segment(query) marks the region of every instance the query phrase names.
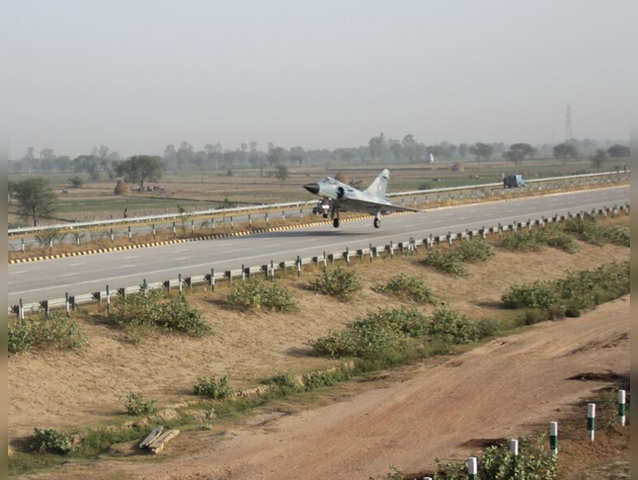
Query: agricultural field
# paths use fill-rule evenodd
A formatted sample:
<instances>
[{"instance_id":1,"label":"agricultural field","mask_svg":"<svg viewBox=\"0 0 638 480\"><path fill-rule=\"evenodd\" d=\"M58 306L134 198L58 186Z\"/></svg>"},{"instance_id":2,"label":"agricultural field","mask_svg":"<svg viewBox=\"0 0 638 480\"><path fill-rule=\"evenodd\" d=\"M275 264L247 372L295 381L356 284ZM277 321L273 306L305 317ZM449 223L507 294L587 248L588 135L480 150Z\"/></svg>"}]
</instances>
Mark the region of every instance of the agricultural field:
<instances>
[{"instance_id":1,"label":"agricultural field","mask_svg":"<svg viewBox=\"0 0 638 480\"><path fill-rule=\"evenodd\" d=\"M226 470L241 477L252 472L240 457L254 455L275 437L284 451L300 439L285 433L301 428L314 444L327 446L336 440L321 428L327 417L342 423L343 442L349 440L345 427L366 437L365 425L376 424L367 408L382 400L378 421L388 412L435 407L436 394L428 404L425 393L436 389L447 398L438 425L427 424L426 416L414 431L443 429L458 410L483 420L460 426L428 451L450 460L476 450L472 435L520 435L532 433L555 412L556 402L545 402L516 418L543 392L508 383L511 376L501 365L511 364L522 378L551 378L553 397L565 408L605 383L567 380L564 372L583 373L603 364L622 371L628 364L629 299L622 279L631 252L619 230L626 231L630 217L620 216L586 230L575 226L563 232L506 242L498 238L441 250L437 259L421 250L414 255L353 262L350 268L306 268L299 279L292 271L274 282L262 281L187 290L184 305L173 291L169 304L151 308L152 298L114 307L107 317L104 307L85 307L72 315L73 328L61 321L55 335L31 330L33 344L9 358L9 436L15 450L11 458L14 473L61 464L68 457L47 453L37 459L23 449L34 428L50 427L62 432L102 431L101 441L90 444L80 438L74 458L79 464L100 455L98 463L64 467L68 478L97 475L106 464L116 477L155 476L167 465L185 475L207 470L212 476ZM140 394L140 409L148 400L162 422L183 430L159 463L143 459L132 444L149 425L140 412L126 413L126 402L131 393ZM380 472L392 463L412 472L434 468L434 457L415 462L413 449L425 447L412 434L413 448L375 444L375 466ZM229 391L224 379L235 392L272 384L286 392L258 401L223 402ZM335 452L335 462L325 465L327 478L349 478L369 472L355 469L374 460L358 452L342 476L336 474L343 466ZM359 373L310 374L343 365L355 360ZM589 285L594 277L602 290L572 297L572 292ZM621 442L602 456L612 462L625 455ZM386 427L403 431L415 418L411 413ZM367 350L367 334L374 334L382 347L378 352ZM499 386L473 399L472 394L491 381ZM565 296L545 295L546 303L530 303L547 289ZM144 323L146 319L177 318L173 324ZM46 343L56 337L67 350ZM277 478L296 478L292 471ZM489 408L489 414L470 408ZM55 478L56 469L43 478ZM374 330L383 323L388 329Z\"/></svg>"},{"instance_id":2,"label":"agricultural field","mask_svg":"<svg viewBox=\"0 0 638 480\"><path fill-rule=\"evenodd\" d=\"M122 217L124 208L128 208L128 216L137 216L177 212L180 206L187 211L235 205L259 204L313 199L300 185L328 175L335 176L340 173L347 181L354 182L364 187L372 182L384 165L349 166L327 164L308 167L290 167L288 179L282 181L272 175L260 176L258 169L236 169L231 176L209 172L166 173L156 185L163 190L140 193L132 191L123 195L114 195L115 181L86 182L79 188L72 188L68 180L73 174L53 174L49 177L58 195L58 207L52 218L42 222L57 223L61 221L84 221ZM453 162L443 162L431 165L392 165L389 192L499 182L504 174L521 171L526 178L553 176L591 172L591 161L583 159L565 163L550 159L544 160L540 159L525 163L519 170L510 163L501 161L481 162L465 162L463 171L453 171ZM27 223L15 214L17 207L14 200L9 205L9 225L18 226ZM10 180L17 181L27 176L23 174L10 176Z\"/></svg>"}]
</instances>

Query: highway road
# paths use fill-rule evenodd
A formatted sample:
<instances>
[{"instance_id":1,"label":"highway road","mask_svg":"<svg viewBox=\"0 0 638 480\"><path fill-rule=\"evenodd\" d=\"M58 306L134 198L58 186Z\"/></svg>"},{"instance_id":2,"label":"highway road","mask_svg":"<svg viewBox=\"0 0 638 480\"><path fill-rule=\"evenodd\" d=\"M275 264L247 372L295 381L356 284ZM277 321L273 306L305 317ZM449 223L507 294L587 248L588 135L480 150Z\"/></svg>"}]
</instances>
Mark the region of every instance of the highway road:
<instances>
[{"instance_id":1,"label":"highway road","mask_svg":"<svg viewBox=\"0 0 638 480\"><path fill-rule=\"evenodd\" d=\"M630 202L630 187L610 188L537 197L426 210L420 213L383 217L381 229L373 229L372 218L355 222L346 222L337 230L326 224L293 231L274 232L222 240L197 241L180 244L12 265L8 265L8 305L16 304L20 297L26 303L45 299L64 297L65 292L76 295L104 289L107 283L111 288L138 285L145 279L150 283L175 278L181 272L184 276L205 274L213 267L218 271L256 265L293 259L298 255L308 257L338 250L367 247L370 242L376 245L407 240L410 236L419 238L467 229L525 220L529 217L549 216Z\"/></svg>"}]
</instances>

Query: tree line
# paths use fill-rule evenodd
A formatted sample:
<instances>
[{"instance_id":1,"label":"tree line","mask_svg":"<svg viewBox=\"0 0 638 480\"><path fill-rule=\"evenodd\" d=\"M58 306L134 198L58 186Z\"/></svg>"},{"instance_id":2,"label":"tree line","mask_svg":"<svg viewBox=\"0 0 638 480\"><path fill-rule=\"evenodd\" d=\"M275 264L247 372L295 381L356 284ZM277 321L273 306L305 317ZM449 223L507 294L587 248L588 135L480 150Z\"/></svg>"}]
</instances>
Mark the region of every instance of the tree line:
<instances>
[{"instance_id":1,"label":"tree line","mask_svg":"<svg viewBox=\"0 0 638 480\"><path fill-rule=\"evenodd\" d=\"M619 144L603 143L588 139L580 140L572 139L557 145L543 144L515 143L508 145L501 142L453 143L445 141L429 145L415 139L414 135L407 134L401 140L388 138L381 133L370 139L367 145L329 149L305 149L299 145L288 149L269 143L262 150L256 141L244 142L236 149L224 149L220 143L204 145L202 149L197 149L188 142L167 145L161 156L139 155L135 157L150 157L161 163L161 169L165 171L215 171L230 173L236 168L258 168L262 174L282 176L286 173L282 167L313 165L328 162L336 162L344 164L367 164L420 163L427 162L431 154L436 161L487 161L495 159L503 159L519 165L526 159L552 157L566 161L584 156L594 156L599 164L607 158L621 158L630 156L629 147ZM132 173L124 160L107 146L100 145L87 154L80 155L72 159L65 155L57 156L52 148L43 148L38 154L32 146L21 159L9 161L9 173L56 172L69 172L88 175L90 180L111 179Z\"/></svg>"}]
</instances>

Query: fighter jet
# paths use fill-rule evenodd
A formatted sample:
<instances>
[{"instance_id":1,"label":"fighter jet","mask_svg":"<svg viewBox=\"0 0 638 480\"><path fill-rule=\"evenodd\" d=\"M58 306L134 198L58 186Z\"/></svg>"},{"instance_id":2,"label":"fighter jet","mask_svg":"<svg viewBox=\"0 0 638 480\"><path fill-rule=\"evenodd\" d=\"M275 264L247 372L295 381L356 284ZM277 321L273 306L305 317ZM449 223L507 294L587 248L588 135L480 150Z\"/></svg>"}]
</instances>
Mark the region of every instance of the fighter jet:
<instances>
[{"instance_id":1,"label":"fighter jet","mask_svg":"<svg viewBox=\"0 0 638 480\"><path fill-rule=\"evenodd\" d=\"M305 189L311 193L321 196L322 199L314 210L323 213L324 218L333 218L333 227L338 228L340 224L339 214L344 211L369 213L374 216L373 224L375 228L380 228L380 216L393 212L408 211L415 212L419 210L393 205L386 197L386 191L389 178L389 170L385 168L366 190L362 191L328 176L320 181L304 185Z\"/></svg>"}]
</instances>

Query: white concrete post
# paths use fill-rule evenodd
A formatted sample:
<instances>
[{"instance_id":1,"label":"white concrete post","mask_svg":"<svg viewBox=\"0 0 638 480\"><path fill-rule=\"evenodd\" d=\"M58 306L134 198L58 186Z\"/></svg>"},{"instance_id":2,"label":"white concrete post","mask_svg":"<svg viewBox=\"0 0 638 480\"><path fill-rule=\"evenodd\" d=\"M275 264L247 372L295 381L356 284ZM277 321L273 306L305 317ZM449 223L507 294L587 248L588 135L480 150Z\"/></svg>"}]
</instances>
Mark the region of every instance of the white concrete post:
<instances>
[{"instance_id":1,"label":"white concrete post","mask_svg":"<svg viewBox=\"0 0 638 480\"><path fill-rule=\"evenodd\" d=\"M178 275L178 284L179 294L181 295L183 292L183 286L182 275L180 272Z\"/></svg>"},{"instance_id":2,"label":"white concrete post","mask_svg":"<svg viewBox=\"0 0 638 480\"><path fill-rule=\"evenodd\" d=\"M107 283L106 288L106 302L107 316L110 312L111 298L109 287Z\"/></svg>"},{"instance_id":3,"label":"white concrete post","mask_svg":"<svg viewBox=\"0 0 638 480\"><path fill-rule=\"evenodd\" d=\"M24 252L25 250L25 243L24 238L21 238L21 251Z\"/></svg>"},{"instance_id":4,"label":"white concrete post","mask_svg":"<svg viewBox=\"0 0 638 480\"><path fill-rule=\"evenodd\" d=\"M68 292L65 292L65 307L66 315L69 316L70 316L70 301Z\"/></svg>"},{"instance_id":5,"label":"white concrete post","mask_svg":"<svg viewBox=\"0 0 638 480\"><path fill-rule=\"evenodd\" d=\"M467 466L468 474L470 479L475 480L478 478L478 462L477 457L469 457L467 461Z\"/></svg>"},{"instance_id":6,"label":"white concrete post","mask_svg":"<svg viewBox=\"0 0 638 480\"><path fill-rule=\"evenodd\" d=\"M595 415L596 403L588 403L587 408L587 439L591 442L593 442L595 438Z\"/></svg>"},{"instance_id":7,"label":"white concrete post","mask_svg":"<svg viewBox=\"0 0 638 480\"><path fill-rule=\"evenodd\" d=\"M209 282L211 290L212 291L216 290L215 289L215 269L213 268L211 268L210 273L210 278Z\"/></svg>"},{"instance_id":8,"label":"white concrete post","mask_svg":"<svg viewBox=\"0 0 638 480\"><path fill-rule=\"evenodd\" d=\"M18 310L18 321L19 319L22 323L24 320L24 311L23 302L22 298L19 299Z\"/></svg>"},{"instance_id":9,"label":"white concrete post","mask_svg":"<svg viewBox=\"0 0 638 480\"><path fill-rule=\"evenodd\" d=\"M515 456L519 456L519 443L518 439L510 439L509 442L509 449L511 453Z\"/></svg>"},{"instance_id":10,"label":"white concrete post","mask_svg":"<svg viewBox=\"0 0 638 480\"><path fill-rule=\"evenodd\" d=\"M624 427L626 424L626 392L623 388L618 391L618 413L620 425Z\"/></svg>"},{"instance_id":11,"label":"white concrete post","mask_svg":"<svg viewBox=\"0 0 638 480\"><path fill-rule=\"evenodd\" d=\"M129 225L127 230L128 240L130 241L132 237L132 235L131 226Z\"/></svg>"},{"instance_id":12,"label":"white concrete post","mask_svg":"<svg viewBox=\"0 0 638 480\"><path fill-rule=\"evenodd\" d=\"M550 437L549 435L550 450L552 455L555 456L558 454L558 422L552 421L550 424Z\"/></svg>"},{"instance_id":13,"label":"white concrete post","mask_svg":"<svg viewBox=\"0 0 638 480\"><path fill-rule=\"evenodd\" d=\"M156 229L155 224L152 224L152 234L154 238L156 235Z\"/></svg>"}]
</instances>

